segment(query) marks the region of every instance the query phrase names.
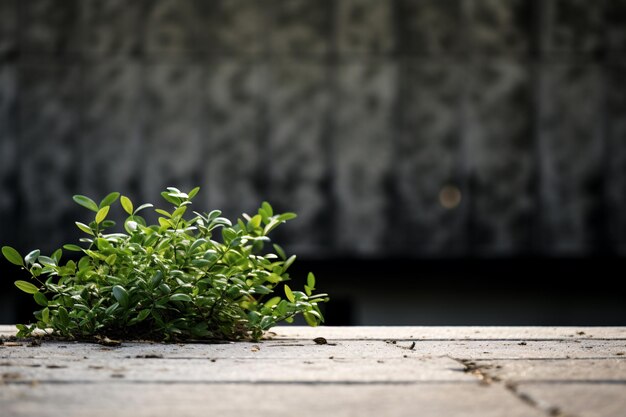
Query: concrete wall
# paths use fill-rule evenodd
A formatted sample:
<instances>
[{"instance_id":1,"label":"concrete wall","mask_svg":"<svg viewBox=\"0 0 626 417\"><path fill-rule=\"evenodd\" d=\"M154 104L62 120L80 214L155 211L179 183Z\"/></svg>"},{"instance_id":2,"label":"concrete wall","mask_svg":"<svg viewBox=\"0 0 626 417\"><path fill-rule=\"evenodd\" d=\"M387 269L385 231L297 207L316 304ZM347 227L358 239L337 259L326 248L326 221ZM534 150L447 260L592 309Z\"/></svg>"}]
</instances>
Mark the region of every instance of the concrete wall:
<instances>
[{"instance_id":1,"label":"concrete wall","mask_svg":"<svg viewBox=\"0 0 626 417\"><path fill-rule=\"evenodd\" d=\"M85 214L70 201L76 192L99 198L116 189L138 200L153 201L164 186L203 187L195 207L202 209L221 208L230 216L254 209L263 199L301 216L276 238L301 256L313 258L356 256L454 257L481 256L625 254L626 237L626 0L543 0L139 0L0 0L0 243L49 250L76 237L71 223Z\"/></svg>"}]
</instances>

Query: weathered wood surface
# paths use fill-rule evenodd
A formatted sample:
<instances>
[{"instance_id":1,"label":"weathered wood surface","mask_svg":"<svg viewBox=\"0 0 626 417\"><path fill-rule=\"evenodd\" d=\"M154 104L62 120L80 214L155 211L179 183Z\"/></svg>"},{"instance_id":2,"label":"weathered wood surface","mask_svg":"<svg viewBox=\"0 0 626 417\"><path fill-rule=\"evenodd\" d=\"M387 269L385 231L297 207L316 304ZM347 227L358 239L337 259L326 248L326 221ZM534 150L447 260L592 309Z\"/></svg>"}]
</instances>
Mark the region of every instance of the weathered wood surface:
<instances>
[{"instance_id":1,"label":"weathered wood surface","mask_svg":"<svg viewBox=\"0 0 626 417\"><path fill-rule=\"evenodd\" d=\"M64 342L43 342L41 346L30 346L28 342L9 340L16 330L10 326L0 326L0 416L82 416L233 415L261 415L416 416L540 416L557 415L580 416L623 416L626 409L626 328L520 327L337 327L322 328L277 327L267 340L253 343L197 344L170 344L127 342L118 347L107 347L96 344ZM324 337L328 344L316 344L315 337Z\"/></svg>"}]
</instances>

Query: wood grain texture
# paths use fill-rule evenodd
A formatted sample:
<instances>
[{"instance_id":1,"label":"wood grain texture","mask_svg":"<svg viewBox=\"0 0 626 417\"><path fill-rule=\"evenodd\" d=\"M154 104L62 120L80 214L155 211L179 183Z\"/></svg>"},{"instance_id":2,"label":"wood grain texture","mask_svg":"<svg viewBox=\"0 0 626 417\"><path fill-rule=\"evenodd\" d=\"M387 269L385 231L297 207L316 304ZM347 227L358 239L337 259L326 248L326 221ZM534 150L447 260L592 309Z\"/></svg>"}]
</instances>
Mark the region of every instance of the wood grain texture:
<instances>
[{"instance_id":1,"label":"wood grain texture","mask_svg":"<svg viewBox=\"0 0 626 417\"><path fill-rule=\"evenodd\" d=\"M416 411L425 416L543 416L561 413L582 416L621 416L626 403L626 360L624 356L625 329L621 327L328 327L307 328L279 326L274 328L268 339L253 343L204 344L124 342L115 349L94 344L44 340L39 347L28 346L26 342L7 341L0 345L0 407L11 416L96 415L142 416L195 415L208 412L221 415L254 414L292 416L295 410L305 417L327 414L342 416L414 416ZM9 336L14 329L2 325L0 334ZM329 343L319 345L312 339L322 337Z\"/></svg>"}]
</instances>

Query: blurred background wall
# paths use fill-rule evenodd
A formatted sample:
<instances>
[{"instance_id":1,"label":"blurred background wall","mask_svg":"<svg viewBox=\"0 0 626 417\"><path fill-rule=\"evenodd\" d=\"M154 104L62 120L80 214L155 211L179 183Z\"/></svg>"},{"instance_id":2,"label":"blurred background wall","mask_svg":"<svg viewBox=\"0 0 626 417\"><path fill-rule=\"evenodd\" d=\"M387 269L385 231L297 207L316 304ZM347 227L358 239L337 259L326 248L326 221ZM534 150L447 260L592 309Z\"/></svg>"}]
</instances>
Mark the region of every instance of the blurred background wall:
<instances>
[{"instance_id":1,"label":"blurred background wall","mask_svg":"<svg viewBox=\"0 0 626 417\"><path fill-rule=\"evenodd\" d=\"M74 193L98 198L117 190L137 201L155 201L164 187L203 187L194 204L197 209L221 208L230 218L256 209L262 200L300 215L274 238L300 257L301 268L315 270L322 288L336 295L327 312L330 324L468 324L479 323L560 324L574 322L626 324L626 297L611 290L611 282L624 279L626 248L626 0L27 0L0 0L0 242L25 251L36 247L48 252L79 237L71 224L87 214L70 200ZM32 310L11 286L17 272L3 261L0 321L13 322ZM583 276L587 285L572 285L572 278Z\"/></svg>"}]
</instances>

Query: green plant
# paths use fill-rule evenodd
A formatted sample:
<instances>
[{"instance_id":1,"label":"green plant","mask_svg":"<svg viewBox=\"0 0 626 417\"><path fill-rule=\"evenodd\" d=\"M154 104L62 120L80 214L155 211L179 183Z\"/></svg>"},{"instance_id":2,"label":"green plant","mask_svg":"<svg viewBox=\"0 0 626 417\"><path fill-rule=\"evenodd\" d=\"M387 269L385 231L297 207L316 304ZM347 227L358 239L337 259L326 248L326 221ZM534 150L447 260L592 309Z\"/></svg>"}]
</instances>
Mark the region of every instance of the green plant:
<instances>
[{"instance_id":1,"label":"green plant","mask_svg":"<svg viewBox=\"0 0 626 417\"><path fill-rule=\"evenodd\" d=\"M91 339L105 336L122 339L178 340L195 339L258 339L268 329L281 321L292 322L295 315L302 314L307 323L314 326L324 321L318 303L329 300L326 294L313 295L316 277L310 272L303 292L291 290L284 282L289 280L288 268L295 261L295 255L287 258L282 248L274 243L272 251L266 249L271 240L267 235L280 224L296 217L294 213L274 214L271 205L264 201L254 216L244 215L233 224L217 210L206 213L194 212L190 219L183 218L199 188L184 193L171 186L160 195L174 207L171 211L157 208L158 224L148 225L139 213L154 206L147 203L135 208L130 199L114 191L97 204L88 197L77 195L73 197L75 202L96 213L91 223L76 222L76 226L87 235L79 241L84 245L66 244L63 249L75 252L81 257L61 263L62 249L57 250L50 256L43 256L37 249L23 257L12 247L4 246L1 251L7 260L29 271L33 282L19 280L14 283L20 290L33 295L35 302L43 308L34 313L36 323L18 326L18 337L31 336L35 329L52 329L52 334L66 338ZM127 215L123 233L104 233L116 224L107 217L112 206L118 199ZM285 298L272 292L282 283Z\"/></svg>"}]
</instances>

